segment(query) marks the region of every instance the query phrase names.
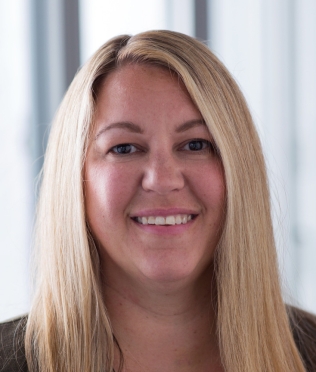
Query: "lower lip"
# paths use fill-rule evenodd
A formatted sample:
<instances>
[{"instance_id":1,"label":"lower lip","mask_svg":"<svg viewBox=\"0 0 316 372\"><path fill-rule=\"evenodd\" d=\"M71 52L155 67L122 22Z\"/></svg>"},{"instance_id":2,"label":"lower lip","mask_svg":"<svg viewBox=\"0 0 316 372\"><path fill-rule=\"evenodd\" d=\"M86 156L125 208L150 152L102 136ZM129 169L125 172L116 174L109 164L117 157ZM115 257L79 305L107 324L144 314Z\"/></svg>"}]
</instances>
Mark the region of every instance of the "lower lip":
<instances>
[{"instance_id":1,"label":"lower lip","mask_svg":"<svg viewBox=\"0 0 316 372\"><path fill-rule=\"evenodd\" d=\"M146 232L158 235L177 235L182 234L188 230L194 223L197 218L196 216L195 218L191 220L185 224L173 225L152 225L146 224L148 225L141 224L133 220L134 224L142 230Z\"/></svg>"}]
</instances>

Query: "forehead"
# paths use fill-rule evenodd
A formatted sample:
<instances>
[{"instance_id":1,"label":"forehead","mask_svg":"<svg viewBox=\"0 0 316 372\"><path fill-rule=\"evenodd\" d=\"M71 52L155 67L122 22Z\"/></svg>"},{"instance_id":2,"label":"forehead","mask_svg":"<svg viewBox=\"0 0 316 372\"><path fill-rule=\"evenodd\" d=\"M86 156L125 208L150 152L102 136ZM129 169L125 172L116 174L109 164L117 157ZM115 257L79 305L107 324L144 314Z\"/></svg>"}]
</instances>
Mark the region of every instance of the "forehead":
<instances>
[{"instance_id":1,"label":"forehead","mask_svg":"<svg viewBox=\"0 0 316 372\"><path fill-rule=\"evenodd\" d=\"M98 90L97 102L105 90L111 90L114 92L120 92L133 90L135 94L135 88L150 91L152 88L164 90L172 88L176 90L180 90L189 95L180 77L173 71L163 66L153 64L137 63L130 63L119 67L108 74L102 81Z\"/></svg>"},{"instance_id":2,"label":"forehead","mask_svg":"<svg viewBox=\"0 0 316 372\"><path fill-rule=\"evenodd\" d=\"M95 118L97 122L119 120L138 121L149 122L163 120L176 121L180 122L195 119L201 118L200 112L196 107L193 102L180 78L173 72L165 68L158 66L139 64L132 64L123 66L112 72L106 77L100 86L97 98L95 114Z\"/></svg>"}]
</instances>

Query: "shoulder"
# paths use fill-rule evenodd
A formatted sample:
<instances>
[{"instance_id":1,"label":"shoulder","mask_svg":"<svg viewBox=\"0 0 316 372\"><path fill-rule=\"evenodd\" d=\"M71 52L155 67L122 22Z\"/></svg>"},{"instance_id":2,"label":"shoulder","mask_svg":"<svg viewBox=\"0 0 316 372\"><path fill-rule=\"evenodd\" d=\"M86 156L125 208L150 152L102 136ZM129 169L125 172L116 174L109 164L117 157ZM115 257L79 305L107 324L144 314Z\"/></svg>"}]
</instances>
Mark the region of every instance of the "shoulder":
<instances>
[{"instance_id":1,"label":"shoulder","mask_svg":"<svg viewBox=\"0 0 316 372\"><path fill-rule=\"evenodd\" d=\"M316 316L312 314L292 306L288 306L287 309L290 323L295 343L305 364L306 370L308 371L316 371Z\"/></svg>"},{"instance_id":2,"label":"shoulder","mask_svg":"<svg viewBox=\"0 0 316 372\"><path fill-rule=\"evenodd\" d=\"M27 319L27 316L17 318L13 319L0 324L0 372L28 372L25 356L24 343L24 336Z\"/></svg>"}]
</instances>

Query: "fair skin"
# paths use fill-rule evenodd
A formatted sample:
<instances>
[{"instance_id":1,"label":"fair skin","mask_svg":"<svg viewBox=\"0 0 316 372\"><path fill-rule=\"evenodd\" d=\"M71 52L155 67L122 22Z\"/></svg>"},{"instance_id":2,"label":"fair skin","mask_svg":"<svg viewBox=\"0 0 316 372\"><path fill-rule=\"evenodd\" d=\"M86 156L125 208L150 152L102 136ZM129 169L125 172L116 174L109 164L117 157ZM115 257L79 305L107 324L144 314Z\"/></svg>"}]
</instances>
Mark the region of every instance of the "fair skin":
<instances>
[{"instance_id":1,"label":"fair skin","mask_svg":"<svg viewBox=\"0 0 316 372\"><path fill-rule=\"evenodd\" d=\"M212 300L215 296L212 261L221 230L224 215L225 185L222 166L212 144L212 138L198 111L183 86L176 77L166 70L155 66L139 65L127 65L109 74L100 88L96 108L95 125L85 164L85 191L88 222L98 246L100 257L105 300L115 335L124 354L124 372L163 371L167 372L222 371L215 329L215 316ZM115 363L118 369L118 357Z\"/></svg>"}]
</instances>

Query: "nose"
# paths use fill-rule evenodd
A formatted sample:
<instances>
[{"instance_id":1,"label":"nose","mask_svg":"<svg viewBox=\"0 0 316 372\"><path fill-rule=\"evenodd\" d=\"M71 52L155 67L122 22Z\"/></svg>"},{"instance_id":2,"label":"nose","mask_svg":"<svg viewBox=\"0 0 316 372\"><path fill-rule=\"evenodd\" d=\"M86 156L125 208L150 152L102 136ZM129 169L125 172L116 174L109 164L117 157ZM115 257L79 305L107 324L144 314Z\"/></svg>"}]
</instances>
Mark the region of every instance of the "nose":
<instances>
[{"instance_id":1,"label":"nose","mask_svg":"<svg viewBox=\"0 0 316 372\"><path fill-rule=\"evenodd\" d=\"M180 163L180 161L176 159L171 155L157 156L152 156L148 161L145 168L142 181L142 186L145 191L153 191L160 195L165 195L172 191L178 191L183 188L185 184L185 180L183 172L183 168Z\"/></svg>"}]
</instances>

